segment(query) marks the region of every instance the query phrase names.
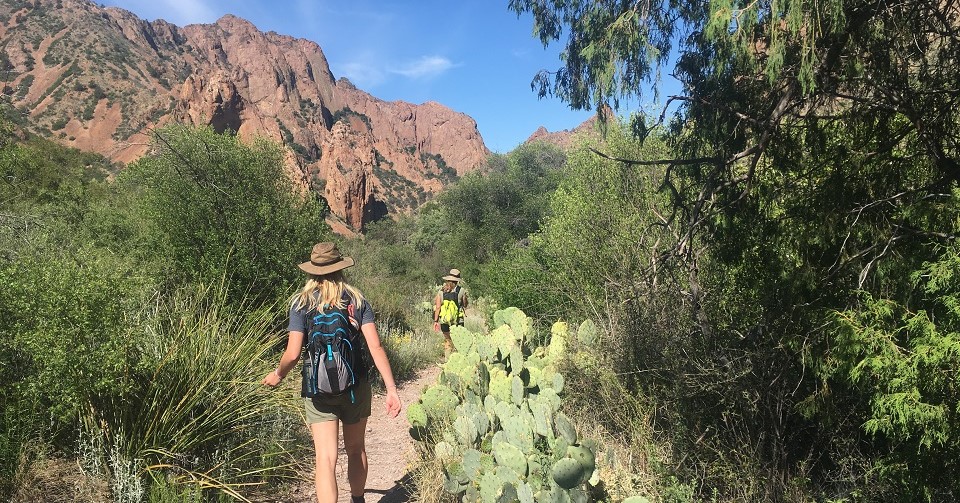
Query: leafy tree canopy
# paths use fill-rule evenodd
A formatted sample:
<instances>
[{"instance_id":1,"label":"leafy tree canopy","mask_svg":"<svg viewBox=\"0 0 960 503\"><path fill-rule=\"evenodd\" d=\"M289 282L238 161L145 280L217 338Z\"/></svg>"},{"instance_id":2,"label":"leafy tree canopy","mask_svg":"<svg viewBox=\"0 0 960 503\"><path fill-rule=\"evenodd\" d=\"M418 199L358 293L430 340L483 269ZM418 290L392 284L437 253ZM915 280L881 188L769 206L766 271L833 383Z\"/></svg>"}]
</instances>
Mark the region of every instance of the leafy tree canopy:
<instances>
[{"instance_id":1,"label":"leafy tree canopy","mask_svg":"<svg viewBox=\"0 0 960 503\"><path fill-rule=\"evenodd\" d=\"M787 172L814 169L850 152L875 165L886 165L884 176L896 176L907 167L927 167L931 172L905 191L874 194L873 200L910 201L960 177L958 160L960 76L960 6L956 1L928 2L921 0L894 3L857 0L751 2L724 0L714 2L594 0L572 1L511 0L510 9L533 14L535 34L546 44L567 34L562 67L555 72L542 71L532 82L541 95L556 94L578 109L643 95L643 84L656 79L671 52L676 52L676 66L668 70L683 84L683 94L668 98L682 103L675 124L677 157L662 162L687 169L696 183L675 187L687 226L696 228L710 219L704 215L729 207L751 190L760 171ZM852 136L840 153L831 141L840 128Z\"/></svg>"}]
</instances>

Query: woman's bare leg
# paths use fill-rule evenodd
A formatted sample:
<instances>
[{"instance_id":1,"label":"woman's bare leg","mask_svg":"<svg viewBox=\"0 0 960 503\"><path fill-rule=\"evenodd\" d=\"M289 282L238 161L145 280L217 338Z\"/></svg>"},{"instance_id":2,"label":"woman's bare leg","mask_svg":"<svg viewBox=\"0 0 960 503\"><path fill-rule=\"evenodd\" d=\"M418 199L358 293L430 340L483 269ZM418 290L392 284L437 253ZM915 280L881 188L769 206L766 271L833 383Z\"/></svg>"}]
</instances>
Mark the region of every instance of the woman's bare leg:
<instances>
[{"instance_id":1,"label":"woman's bare leg","mask_svg":"<svg viewBox=\"0 0 960 503\"><path fill-rule=\"evenodd\" d=\"M365 437L367 418L363 418L355 424L343 424L343 434L345 450L347 455L348 463L348 478L350 486L351 495L355 497L363 496L368 472L368 467L367 458L365 450Z\"/></svg>"},{"instance_id":2,"label":"woman's bare leg","mask_svg":"<svg viewBox=\"0 0 960 503\"><path fill-rule=\"evenodd\" d=\"M332 420L319 423L312 423L310 427L314 443L316 456L316 465L315 480L318 503L335 503L337 498L336 468L338 449L339 420Z\"/></svg>"}]
</instances>

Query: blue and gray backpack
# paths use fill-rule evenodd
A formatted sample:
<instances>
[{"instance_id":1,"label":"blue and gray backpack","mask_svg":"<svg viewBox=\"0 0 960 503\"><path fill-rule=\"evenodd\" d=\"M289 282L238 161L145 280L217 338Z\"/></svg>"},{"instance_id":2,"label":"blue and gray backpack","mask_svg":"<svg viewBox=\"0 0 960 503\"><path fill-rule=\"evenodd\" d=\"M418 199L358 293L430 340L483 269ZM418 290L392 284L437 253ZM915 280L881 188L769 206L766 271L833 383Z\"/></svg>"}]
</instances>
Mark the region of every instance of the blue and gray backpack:
<instances>
[{"instance_id":1,"label":"blue and gray backpack","mask_svg":"<svg viewBox=\"0 0 960 503\"><path fill-rule=\"evenodd\" d=\"M307 313L307 329L304 340L304 357L302 369L302 397L338 396L350 392L351 402L356 401L352 391L359 379L366 377L367 369L364 353L363 337L357 320L354 313L354 306L348 294L344 293L343 300L346 308L338 308L327 305L318 310L313 310Z\"/></svg>"}]
</instances>

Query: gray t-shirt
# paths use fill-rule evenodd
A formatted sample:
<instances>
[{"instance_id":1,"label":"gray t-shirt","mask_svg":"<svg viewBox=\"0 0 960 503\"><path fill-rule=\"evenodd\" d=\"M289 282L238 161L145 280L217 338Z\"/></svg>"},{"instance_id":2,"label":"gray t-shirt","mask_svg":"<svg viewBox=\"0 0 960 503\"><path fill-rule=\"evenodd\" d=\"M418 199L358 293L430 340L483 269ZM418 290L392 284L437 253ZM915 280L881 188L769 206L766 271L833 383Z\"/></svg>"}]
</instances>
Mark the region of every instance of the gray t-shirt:
<instances>
[{"instance_id":1,"label":"gray t-shirt","mask_svg":"<svg viewBox=\"0 0 960 503\"><path fill-rule=\"evenodd\" d=\"M304 333L307 327L307 308L296 308L296 305L292 303L290 309L288 331L295 332L293 331ZM369 302L365 298L360 305L355 307L355 316L361 327L366 324L375 322L374 312Z\"/></svg>"}]
</instances>

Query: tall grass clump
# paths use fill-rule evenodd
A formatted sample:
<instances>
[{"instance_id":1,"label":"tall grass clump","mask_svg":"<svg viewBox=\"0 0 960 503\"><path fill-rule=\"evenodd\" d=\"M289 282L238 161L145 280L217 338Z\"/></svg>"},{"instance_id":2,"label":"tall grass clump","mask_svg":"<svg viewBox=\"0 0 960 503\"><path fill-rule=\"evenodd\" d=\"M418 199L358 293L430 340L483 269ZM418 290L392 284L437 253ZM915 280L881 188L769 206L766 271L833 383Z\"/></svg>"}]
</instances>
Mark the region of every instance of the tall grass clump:
<instances>
[{"instance_id":1,"label":"tall grass clump","mask_svg":"<svg viewBox=\"0 0 960 503\"><path fill-rule=\"evenodd\" d=\"M85 462L89 468L109 471L116 501L141 501L148 491L150 480L161 482L157 486L186 486L209 492L220 492L242 500L246 489L297 476L294 463L300 456L299 447L306 443L294 441L300 426L295 402L260 385L260 379L276 365L272 353L280 340L276 326L277 305L266 305L246 310L230 308L226 289L221 285L188 287L149 306L142 322L134 328L140 356L128 394L93 396L80 418L90 446Z\"/></svg>"},{"instance_id":2,"label":"tall grass clump","mask_svg":"<svg viewBox=\"0 0 960 503\"><path fill-rule=\"evenodd\" d=\"M412 330L404 330L384 322L378 322L378 331L380 335L382 345L389 359L394 376L397 382L414 378L418 371L438 361L442 355L441 342L442 338L438 333L418 329ZM374 383L382 383L380 376L376 374Z\"/></svg>"}]
</instances>

